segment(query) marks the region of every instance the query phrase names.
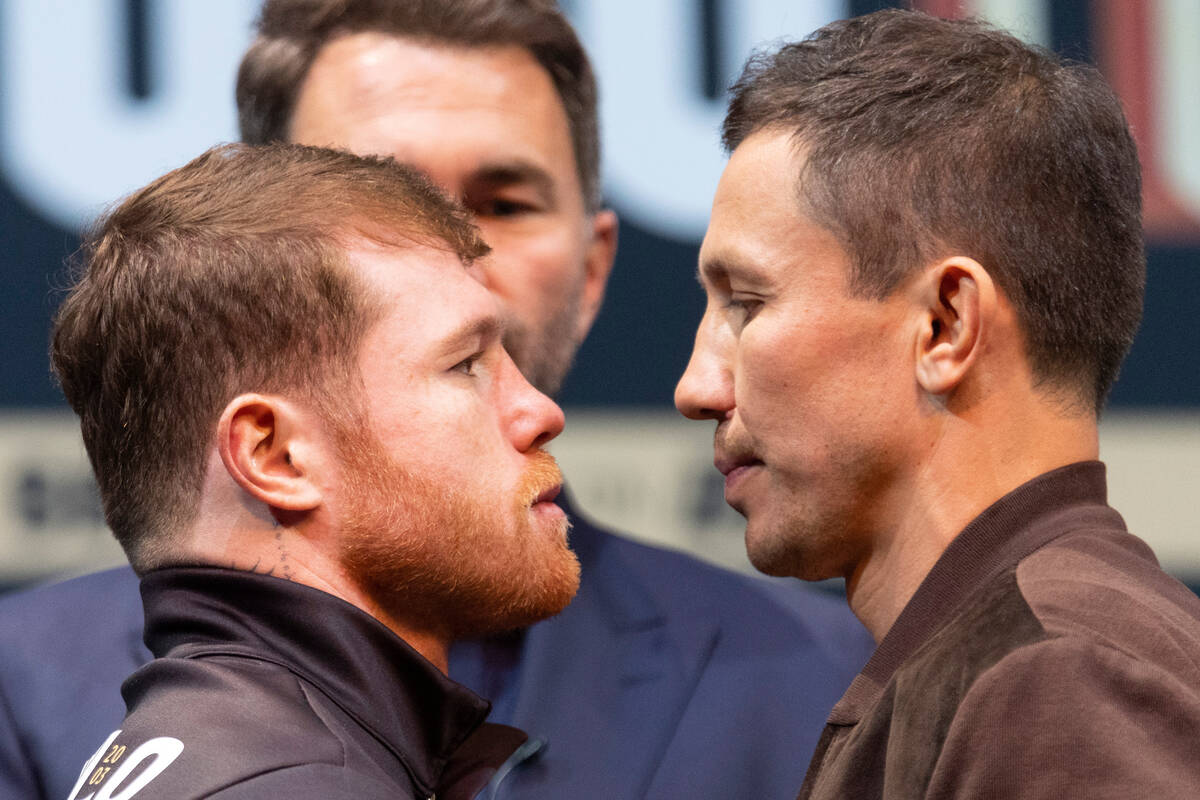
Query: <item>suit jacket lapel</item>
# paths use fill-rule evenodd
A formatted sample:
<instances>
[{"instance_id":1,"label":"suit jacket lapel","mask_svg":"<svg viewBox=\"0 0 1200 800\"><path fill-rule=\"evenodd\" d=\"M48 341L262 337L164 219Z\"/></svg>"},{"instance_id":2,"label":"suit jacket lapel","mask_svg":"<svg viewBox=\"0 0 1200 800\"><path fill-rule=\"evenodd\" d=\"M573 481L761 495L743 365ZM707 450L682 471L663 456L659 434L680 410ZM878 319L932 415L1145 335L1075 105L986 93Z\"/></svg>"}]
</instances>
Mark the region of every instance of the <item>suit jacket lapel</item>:
<instances>
[{"instance_id":1,"label":"suit jacket lapel","mask_svg":"<svg viewBox=\"0 0 1200 800\"><path fill-rule=\"evenodd\" d=\"M583 567L580 593L564 613L527 630L513 723L535 737L544 737L549 744L542 757L513 774L504 786L514 792L525 780L541 783L539 797L570 796L571 785L612 786L612 797L640 797L649 784L719 636L718 616L702 609L702 597L688 613L667 607L620 541L595 529L562 501L575 523L570 538Z\"/></svg>"}]
</instances>

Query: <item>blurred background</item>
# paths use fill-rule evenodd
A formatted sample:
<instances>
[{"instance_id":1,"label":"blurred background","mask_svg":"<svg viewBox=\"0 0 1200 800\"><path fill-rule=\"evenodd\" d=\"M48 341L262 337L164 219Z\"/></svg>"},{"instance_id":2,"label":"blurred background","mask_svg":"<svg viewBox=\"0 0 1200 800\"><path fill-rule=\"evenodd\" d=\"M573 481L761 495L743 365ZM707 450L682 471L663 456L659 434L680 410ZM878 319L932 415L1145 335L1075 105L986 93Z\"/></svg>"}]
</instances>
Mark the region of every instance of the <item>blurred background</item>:
<instances>
[{"instance_id":1,"label":"blurred background","mask_svg":"<svg viewBox=\"0 0 1200 800\"><path fill-rule=\"evenodd\" d=\"M48 372L48 323L69 280L62 260L78 246L78 231L109 202L236 133L232 81L257 9L256 0L0 0L0 349L0 590L101 568L124 560L106 530L75 421ZM643 538L696 552L711 560L749 571L742 546L742 520L723 503L721 476L711 467L710 427L685 421L672 409L673 386L687 359L704 300L694 277L697 250L724 157L717 139L728 86L753 48L804 35L831 20L898 4L873 0L572 0L564 3L593 59L601 86L606 200L621 216L620 250L604 309L560 398L568 413L568 429L553 448L588 514ZM1102 457L1109 465L1111 502L1175 574L1200 589L1200 584L1200 390L1200 88L1200 1L1182 0L928 0L906 4L943 16L980 15L1026 38L1099 67L1122 96L1143 161L1149 272L1143 327L1102 422Z\"/></svg>"}]
</instances>

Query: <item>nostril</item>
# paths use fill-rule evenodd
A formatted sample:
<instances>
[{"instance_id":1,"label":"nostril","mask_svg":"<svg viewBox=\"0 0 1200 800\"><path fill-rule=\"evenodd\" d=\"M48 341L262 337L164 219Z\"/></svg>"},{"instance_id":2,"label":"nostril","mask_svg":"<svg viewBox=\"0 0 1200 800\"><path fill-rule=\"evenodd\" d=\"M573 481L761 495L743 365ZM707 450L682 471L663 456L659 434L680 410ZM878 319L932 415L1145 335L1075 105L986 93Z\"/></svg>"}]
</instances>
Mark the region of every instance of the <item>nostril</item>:
<instances>
[{"instance_id":1,"label":"nostril","mask_svg":"<svg viewBox=\"0 0 1200 800\"><path fill-rule=\"evenodd\" d=\"M551 431L544 431L535 438L531 445L532 449L542 448L557 436L561 429L561 428Z\"/></svg>"}]
</instances>

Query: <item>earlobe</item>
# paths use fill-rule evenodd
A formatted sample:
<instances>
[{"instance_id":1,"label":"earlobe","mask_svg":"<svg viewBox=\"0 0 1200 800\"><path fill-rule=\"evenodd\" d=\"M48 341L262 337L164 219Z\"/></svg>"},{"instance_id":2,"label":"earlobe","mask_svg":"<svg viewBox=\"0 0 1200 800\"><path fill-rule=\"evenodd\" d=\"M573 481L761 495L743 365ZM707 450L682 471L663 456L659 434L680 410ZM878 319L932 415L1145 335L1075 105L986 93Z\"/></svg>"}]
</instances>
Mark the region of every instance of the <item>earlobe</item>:
<instances>
[{"instance_id":1,"label":"earlobe","mask_svg":"<svg viewBox=\"0 0 1200 800\"><path fill-rule=\"evenodd\" d=\"M585 270L576 335L579 342L586 338L602 304L608 280L615 257L618 235L618 220L613 210L603 209L591 217L591 235L585 254Z\"/></svg>"},{"instance_id":2,"label":"earlobe","mask_svg":"<svg viewBox=\"0 0 1200 800\"><path fill-rule=\"evenodd\" d=\"M961 385L978 356L995 299L995 288L986 270L975 260L956 256L941 262L924 273L919 291L924 307L921 325L917 338L916 370L918 383L930 395L947 396Z\"/></svg>"},{"instance_id":3,"label":"earlobe","mask_svg":"<svg viewBox=\"0 0 1200 800\"><path fill-rule=\"evenodd\" d=\"M308 448L307 427L299 410L283 399L264 395L248 394L236 397L227 405L218 422L218 447L221 460L230 476L242 489L274 510L289 512L308 512L321 504L322 496L319 488L312 479L305 454Z\"/></svg>"}]
</instances>

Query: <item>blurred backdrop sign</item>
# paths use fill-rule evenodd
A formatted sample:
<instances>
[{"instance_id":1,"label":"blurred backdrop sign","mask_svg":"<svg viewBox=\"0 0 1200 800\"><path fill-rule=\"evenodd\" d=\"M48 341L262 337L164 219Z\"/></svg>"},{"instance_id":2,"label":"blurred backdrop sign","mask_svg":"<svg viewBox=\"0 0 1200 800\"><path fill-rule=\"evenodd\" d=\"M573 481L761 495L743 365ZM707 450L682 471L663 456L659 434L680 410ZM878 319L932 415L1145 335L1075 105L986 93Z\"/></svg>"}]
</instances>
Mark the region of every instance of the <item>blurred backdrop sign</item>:
<instances>
[{"instance_id":1,"label":"blurred backdrop sign","mask_svg":"<svg viewBox=\"0 0 1200 800\"><path fill-rule=\"evenodd\" d=\"M113 200L215 144L237 138L233 90L237 63L251 35L257 0L0 0L0 269L4 286L0 333L6 350L0 404L0 584L52 572L85 569L120 557L105 531L73 419L47 372L48 323L66 280L62 261L78 244L78 230ZM606 305L560 399L572 409L567 433L557 445L584 505L605 519L730 562L740 557L740 520L723 506L709 463L703 427L672 427L671 390L686 361L703 300L694 280L696 251L724 160L718 137L728 88L753 48L802 36L831 20L893 4L876 0L564 0L593 58L600 83L606 198L622 216L622 242ZM943 16L981 15L1021 36L1099 66L1123 98L1143 159L1149 258L1146 319L1113 398L1104 453L1117 486L1136 499L1184 497L1200 492L1200 333L1200 147L1200 1L1179 0L913 0L914 7ZM1179 529L1161 551L1200 576L1200 552L1188 542L1200 532L1181 512L1161 527ZM1149 525L1162 518L1147 506Z\"/></svg>"},{"instance_id":2,"label":"blurred backdrop sign","mask_svg":"<svg viewBox=\"0 0 1200 800\"><path fill-rule=\"evenodd\" d=\"M4 0L0 32L0 113L4 121L0 159L5 181L21 200L56 225L73 231L114 199L219 141L237 138L232 89L237 62L249 38L256 3L243 0ZM683 0L575 2L567 4L596 64L604 96L605 184L610 201L653 232L686 242L701 237L707 220L709 202L723 163L717 134L724 111L724 92L753 48L802 35L865 4L833 0ZM1192 0L1077 3L1046 0L925 0L914 5L941 14L981 13L1033 40L1052 46L1054 5L1090 13L1090 53L1122 93L1138 136L1147 176L1147 226L1154 234L1200 238L1200 113L1194 78L1200 71L1200 5Z\"/></svg>"},{"instance_id":3,"label":"blurred backdrop sign","mask_svg":"<svg viewBox=\"0 0 1200 800\"><path fill-rule=\"evenodd\" d=\"M5 0L2 23L0 110L4 123L0 159L6 180L19 197L50 222L74 230L115 199L189 159L218 141L236 139L236 119L232 96L236 65L249 40L255 4L244 0L171 0L167 2L116 0Z\"/></svg>"}]
</instances>

